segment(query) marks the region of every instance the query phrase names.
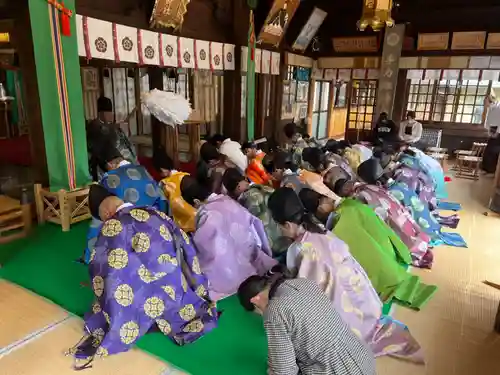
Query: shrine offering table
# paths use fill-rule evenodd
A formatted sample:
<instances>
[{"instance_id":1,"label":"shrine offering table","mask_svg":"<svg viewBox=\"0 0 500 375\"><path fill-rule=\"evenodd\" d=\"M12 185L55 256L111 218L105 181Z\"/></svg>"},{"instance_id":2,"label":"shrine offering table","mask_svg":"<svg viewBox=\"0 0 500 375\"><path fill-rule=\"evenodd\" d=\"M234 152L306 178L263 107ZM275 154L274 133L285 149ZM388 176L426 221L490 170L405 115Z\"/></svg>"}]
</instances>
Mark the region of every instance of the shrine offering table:
<instances>
[{"instance_id":1,"label":"shrine offering table","mask_svg":"<svg viewBox=\"0 0 500 375\"><path fill-rule=\"evenodd\" d=\"M31 229L31 210L29 204L21 205L20 201L4 195L0 195L0 244L6 243L16 239L26 237Z\"/></svg>"}]
</instances>

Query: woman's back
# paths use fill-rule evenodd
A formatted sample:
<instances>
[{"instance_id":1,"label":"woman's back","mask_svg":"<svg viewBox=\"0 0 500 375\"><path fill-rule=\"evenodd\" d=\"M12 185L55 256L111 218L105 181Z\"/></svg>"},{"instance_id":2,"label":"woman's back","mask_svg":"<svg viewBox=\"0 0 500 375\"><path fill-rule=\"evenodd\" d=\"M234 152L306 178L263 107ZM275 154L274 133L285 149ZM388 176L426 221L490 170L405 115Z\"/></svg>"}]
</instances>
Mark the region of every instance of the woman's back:
<instances>
[{"instance_id":1,"label":"woman's back","mask_svg":"<svg viewBox=\"0 0 500 375\"><path fill-rule=\"evenodd\" d=\"M301 375L312 374L316 375L331 374L370 375L375 374L375 365L374 356L370 349L359 340L332 305L330 300L315 282L302 278L285 280L277 289L271 299L264 315L264 322L268 338L269 350L269 368L276 374L291 374L297 372L297 365ZM291 343L294 351L282 351Z\"/></svg>"}]
</instances>

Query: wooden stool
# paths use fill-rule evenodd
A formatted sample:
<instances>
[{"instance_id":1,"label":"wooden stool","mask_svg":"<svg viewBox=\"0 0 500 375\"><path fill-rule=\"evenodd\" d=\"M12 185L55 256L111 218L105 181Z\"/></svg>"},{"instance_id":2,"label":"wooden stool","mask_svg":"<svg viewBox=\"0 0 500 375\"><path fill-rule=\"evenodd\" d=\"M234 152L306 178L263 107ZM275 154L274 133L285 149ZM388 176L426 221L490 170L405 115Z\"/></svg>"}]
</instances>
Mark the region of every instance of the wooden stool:
<instances>
[{"instance_id":1,"label":"wooden stool","mask_svg":"<svg viewBox=\"0 0 500 375\"><path fill-rule=\"evenodd\" d=\"M0 244L7 243L20 238L26 237L29 233L31 229L31 210L29 204L21 205L20 201L17 200L4 195L0 195Z\"/></svg>"},{"instance_id":2,"label":"wooden stool","mask_svg":"<svg viewBox=\"0 0 500 375\"><path fill-rule=\"evenodd\" d=\"M39 184L35 184L35 198L37 211L37 215L39 224L45 223L47 221L60 225L63 231L69 231L71 225L84 220L90 219L91 215L88 205L88 195L89 189L88 187L67 191L62 189L57 192L51 192L43 187Z\"/></svg>"}]
</instances>

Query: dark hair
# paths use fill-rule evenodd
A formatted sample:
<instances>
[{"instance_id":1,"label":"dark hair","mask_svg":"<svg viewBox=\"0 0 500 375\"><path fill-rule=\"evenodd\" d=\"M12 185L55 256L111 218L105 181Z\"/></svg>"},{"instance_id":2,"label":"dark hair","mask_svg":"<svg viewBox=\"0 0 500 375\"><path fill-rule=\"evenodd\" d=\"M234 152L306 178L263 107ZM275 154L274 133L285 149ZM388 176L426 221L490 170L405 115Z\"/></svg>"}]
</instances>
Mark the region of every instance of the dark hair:
<instances>
[{"instance_id":1,"label":"dark hair","mask_svg":"<svg viewBox=\"0 0 500 375\"><path fill-rule=\"evenodd\" d=\"M303 188L299 193L299 197L304 207L307 211L309 213L315 215L317 212L321 199L323 196L315 191L311 189L307 188Z\"/></svg>"},{"instance_id":2,"label":"dark hair","mask_svg":"<svg viewBox=\"0 0 500 375\"><path fill-rule=\"evenodd\" d=\"M246 141L248 142L244 142L241 147L241 150L244 151L247 149L256 149L257 147L257 146L254 142Z\"/></svg>"},{"instance_id":3,"label":"dark hair","mask_svg":"<svg viewBox=\"0 0 500 375\"><path fill-rule=\"evenodd\" d=\"M240 182L245 180L246 178L240 173L238 169L232 168L228 168L224 173L222 178L222 182L225 187L229 193L233 193L236 189L238 185Z\"/></svg>"},{"instance_id":4,"label":"dark hair","mask_svg":"<svg viewBox=\"0 0 500 375\"><path fill-rule=\"evenodd\" d=\"M97 108L98 112L112 112L113 110L113 105L111 99L107 97L103 96L102 96L98 98L97 103Z\"/></svg>"},{"instance_id":5,"label":"dark hair","mask_svg":"<svg viewBox=\"0 0 500 375\"><path fill-rule=\"evenodd\" d=\"M364 181L369 184L375 184L382 179L383 175L383 170L378 159L372 158L360 164L357 170L358 176Z\"/></svg>"},{"instance_id":6,"label":"dark hair","mask_svg":"<svg viewBox=\"0 0 500 375\"><path fill-rule=\"evenodd\" d=\"M181 181L180 186L182 197L188 204L193 205L195 200L204 201L209 197L211 193L210 190L205 187L200 185L196 179L190 176L185 176Z\"/></svg>"},{"instance_id":7,"label":"dark hair","mask_svg":"<svg viewBox=\"0 0 500 375\"><path fill-rule=\"evenodd\" d=\"M207 163L208 163L213 160L218 160L221 158L221 154L218 151L216 147L212 144L208 142L206 142L201 146L200 151L200 157Z\"/></svg>"},{"instance_id":8,"label":"dark hair","mask_svg":"<svg viewBox=\"0 0 500 375\"><path fill-rule=\"evenodd\" d=\"M349 180L341 178L342 179L339 179L335 182L334 189L333 188L334 193L340 196L341 191L345 185Z\"/></svg>"},{"instance_id":9,"label":"dark hair","mask_svg":"<svg viewBox=\"0 0 500 375\"><path fill-rule=\"evenodd\" d=\"M292 138L297 132L297 126L295 123L291 122L285 125L283 129L284 133L285 134L287 138Z\"/></svg>"},{"instance_id":10,"label":"dark hair","mask_svg":"<svg viewBox=\"0 0 500 375\"><path fill-rule=\"evenodd\" d=\"M337 141L333 139L329 139L326 143L323 149L324 152L328 152L337 153L339 148L339 146L338 141Z\"/></svg>"},{"instance_id":11,"label":"dark hair","mask_svg":"<svg viewBox=\"0 0 500 375\"><path fill-rule=\"evenodd\" d=\"M293 155L291 153L284 151L280 151L276 153L275 153L273 161L274 163L274 168L277 169L289 169L295 172L298 168L295 164L293 159Z\"/></svg>"},{"instance_id":12,"label":"dark hair","mask_svg":"<svg viewBox=\"0 0 500 375\"><path fill-rule=\"evenodd\" d=\"M414 157L416 157L416 153L413 151L409 149L407 149L403 151L404 154Z\"/></svg>"},{"instance_id":13,"label":"dark hair","mask_svg":"<svg viewBox=\"0 0 500 375\"><path fill-rule=\"evenodd\" d=\"M317 224L314 215L307 212L300 199L293 189L286 187L282 187L274 191L269 198L267 206L271 212L272 218L279 224L284 224L285 222L289 222L304 226L305 229L310 232L324 234L326 231Z\"/></svg>"},{"instance_id":14,"label":"dark hair","mask_svg":"<svg viewBox=\"0 0 500 375\"><path fill-rule=\"evenodd\" d=\"M322 151L318 148L312 147L308 147L310 148L305 148L302 153L302 159L310 164L315 170L319 172L321 168L320 167L321 165L326 168L326 157Z\"/></svg>"},{"instance_id":15,"label":"dark hair","mask_svg":"<svg viewBox=\"0 0 500 375\"><path fill-rule=\"evenodd\" d=\"M269 295L269 300L271 300L274 296L278 287L285 281L292 278L292 277L288 270L283 265L276 265L264 276L254 275L249 277L244 281L240 285L237 292L240 303L246 311L252 311L256 308L250 300L267 288L270 288Z\"/></svg>"},{"instance_id":16,"label":"dark hair","mask_svg":"<svg viewBox=\"0 0 500 375\"><path fill-rule=\"evenodd\" d=\"M161 145L160 147L156 148L153 153L153 165L156 170L159 171L162 169L166 170L170 170L174 169L174 165L173 161L167 154L165 150Z\"/></svg>"},{"instance_id":17,"label":"dark hair","mask_svg":"<svg viewBox=\"0 0 500 375\"><path fill-rule=\"evenodd\" d=\"M414 119L415 117L415 111L407 111L407 117L410 117Z\"/></svg>"},{"instance_id":18,"label":"dark hair","mask_svg":"<svg viewBox=\"0 0 500 375\"><path fill-rule=\"evenodd\" d=\"M268 154L263 158L262 163L262 164L265 169L267 173L272 174L275 170L273 156L272 156Z\"/></svg>"},{"instance_id":19,"label":"dark hair","mask_svg":"<svg viewBox=\"0 0 500 375\"><path fill-rule=\"evenodd\" d=\"M222 143L227 137L222 134L218 133L216 134L214 134L211 138L210 136L209 142L213 145L215 145L220 142Z\"/></svg>"}]
</instances>

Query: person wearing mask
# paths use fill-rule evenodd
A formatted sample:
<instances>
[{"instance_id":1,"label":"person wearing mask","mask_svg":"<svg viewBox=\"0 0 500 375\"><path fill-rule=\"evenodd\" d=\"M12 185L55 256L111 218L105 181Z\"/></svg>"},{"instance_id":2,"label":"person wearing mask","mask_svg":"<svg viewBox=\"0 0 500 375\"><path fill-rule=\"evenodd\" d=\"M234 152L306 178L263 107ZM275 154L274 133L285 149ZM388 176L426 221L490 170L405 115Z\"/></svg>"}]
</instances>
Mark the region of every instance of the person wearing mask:
<instances>
[{"instance_id":1,"label":"person wearing mask","mask_svg":"<svg viewBox=\"0 0 500 375\"><path fill-rule=\"evenodd\" d=\"M89 274L95 299L90 310L85 316L84 328L85 336L70 352L77 360L76 370L88 368L95 357L104 357L130 350L144 334L150 331L160 331L178 345L190 344L217 326L218 315L214 304L208 297L208 281L201 271L195 248L185 233L165 214L149 206L139 206L122 200L100 185L94 184L89 189L89 206L92 216L103 222L89 266Z\"/></svg>"},{"instance_id":2,"label":"person wearing mask","mask_svg":"<svg viewBox=\"0 0 500 375\"><path fill-rule=\"evenodd\" d=\"M256 184L265 185L269 185L271 181L271 176L268 174L263 165L263 160L266 155L262 150L258 149L256 144L252 142L245 142L242 146L242 151L247 157L249 162L246 171L246 175L251 182Z\"/></svg>"},{"instance_id":3,"label":"person wearing mask","mask_svg":"<svg viewBox=\"0 0 500 375\"><path fill-rule=\"evenodd\" d=\"M408 111L406 120L400 123L399 134L400 139L405 142L410 144L414 144L420 141L422 137L423 128L421 123L415 120L415 111Z\"/></svg>"},{"instance_id":4,"label":"person wearing mask","mask_svg":"<svg viewBox=\"0 0 500 375\"><path fill-rule=\"evenodd\" d=\"M242 148L240 144L221 134L216 134L211 137L210 142L218 149L219 153L226 156L230 162L232 162L239 169L241 173L245 173L248 165L248 160L246 155L242 152Z\"/></svg>"},{"instance_id":5,"label":"person wearing mask","mask_svg":"<svg viewBox=\"0 0 500 375\"><path fill-rule=\"evenodd\" d=\"M338 311L333 306L327 296L317 284L310 280L302 278L294 279L282 273L272 273L265 276L251 276L242 283L238 290L238 295L241 305L248 311L254 311L262 315L268 343L268 375L330 375L334 374L365 375L376 375L375 357L369 347L353 333Z\"/></svg>"},{"instance_id":6,"label":"person wearing mask","mask_svg":"<svg viewBox=\"0 0 500 375\"><path fill-rule=\"evenodd\" d=\"M394 142L399 140L398 133L398 129L396 125L388 116L387 112L382 112L379 117L377 121L373 130L372 140L375 145L380 144L386 142Z\"/></svg>"},{"instance_id":7,"label":"person wearing mask","mask_svg":"<svg viewBox=\"0 0 500 375\"><path fill-rule=\"evenodd\" d=\"M289 271L295 276L308 279L316 283L328 297L333 308L335 308L353 332L371 348L375 356L389 355L410 359L416 362L423 362L422 353L419 345L409 332L407 327L382 314L382 303L370 280L362 267L351 254L347 245L332 233L317 225L313 216L307 212L297 194L291 188L279 188L269 197L268 206L274 219L279 225L283 235L291 239L293 243L288 250L286 264Z\"/></svg>"},{"instance_id":8,"label":"person wearing mask","mask_svg":"<svg viewBox=\"0 0 500 375\"><path fill-rule=\"evenodd\" d=\"M192 233L195 229L195 220L196 210L183 199L182 196L180 186L183 178L190 175L187 173L178 171L174 169L173 163L172 159L168 156L163 148L159 148L154 154L153 159L154 168L158 171L162 178L160 184L169 203L169 215L172 216L176 224L187 233Z\"/></svg>"},{"instance_id":9,"label":"person wearing mask","mask_svg":"<svg viewBox=\"0 0 500 375\"><path fill-rule=\"evenodd\" d=\"M216 301L236 293L238 286L248 277L255 274L263 275L277 263L272 257L272 253L262 221L255 217L237 202L228 196L215 194L199 185L195 179L186 175L181 182L181 191L183 199L197 210L196 221L196 229L193 235L193 241L197 249L201 269L208 278L211 298Z\"/></svg>"}]
</instances>

